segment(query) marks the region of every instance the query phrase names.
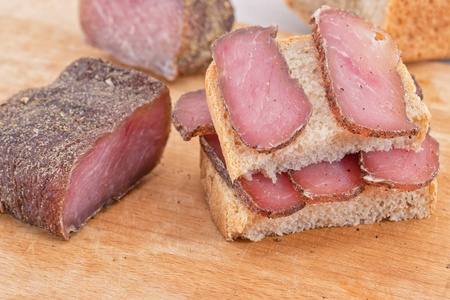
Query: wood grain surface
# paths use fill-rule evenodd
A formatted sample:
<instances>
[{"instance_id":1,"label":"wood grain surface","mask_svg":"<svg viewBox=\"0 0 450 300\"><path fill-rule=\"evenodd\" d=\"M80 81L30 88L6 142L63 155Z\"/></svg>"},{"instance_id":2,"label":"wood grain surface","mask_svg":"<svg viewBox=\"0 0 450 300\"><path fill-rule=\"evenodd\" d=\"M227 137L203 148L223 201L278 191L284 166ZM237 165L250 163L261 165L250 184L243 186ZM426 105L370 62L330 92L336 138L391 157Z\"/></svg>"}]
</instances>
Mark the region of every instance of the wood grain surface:
<instances>
[{"instance_id":1,"label":"wood grain surface","mask_svg":"<svg viewBox=\"0 0 450 300\"><path fill-rule=\"evenodd\" d=\"M450 213L449 167L450 119L450 65L434 62L408 65L424 89L425 100L432 113L432 135L440 142L441 166L439 177L439 195L435 213L428 219L403 222L386 222L353 227L319 229L281 237L281 243L273 236L254 243L243 240L228 242L222 237L211 220L199 181L199 147L197 141L183 142L177 133L173 130L161 164L124 198L99 214L67 242L49 235L40 229L23 224L8 215L0 215L0 299L19 299L60 298L68 299L191 298L223 299L236 298L381 299L448 299L450 295ZM44 0L0 1L0 102L5 100L19 90L50 84L71 61L83 56L100 57L111 60L109 56L85 43L78 22L77 1ZM169 85L174 102L184 92L204 87L203 75L179 78Z\"/></svg>"}]
</instances>

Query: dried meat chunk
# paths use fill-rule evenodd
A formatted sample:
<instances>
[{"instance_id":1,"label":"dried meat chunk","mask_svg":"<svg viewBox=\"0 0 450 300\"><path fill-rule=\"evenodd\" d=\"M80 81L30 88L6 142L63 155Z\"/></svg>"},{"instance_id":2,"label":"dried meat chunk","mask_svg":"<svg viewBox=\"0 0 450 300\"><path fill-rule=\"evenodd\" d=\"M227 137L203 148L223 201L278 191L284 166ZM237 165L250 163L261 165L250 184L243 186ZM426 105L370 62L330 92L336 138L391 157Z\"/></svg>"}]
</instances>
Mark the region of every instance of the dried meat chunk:
<instances>
[{"instance_id":1,"label":"dried meat chunk","mask_svg":"<svg viewBox=\"0 0 450 300\"><path fill-rule=\"evenodd\" d=\"M211 60L210 44L219 36L230 30L234 20L233 9L228 0L89 0L80 0L80 20L87 42L107 52L120 61L129 65L146 69L169 80L173 80L180 74L189 74L205 68Z\"/></svg>"},{"instance_id":2,"label":"dried meat chunk","mask_svg":"<svg viewBox=\"0 0 450 300\"><path fill-rule=\"evenodd\" d=\"M75 231L102 208L125 195L139 180L156 166L160 159L170 130L171 102L167 86L141 72L119 67L99 59L84 58L75 62L63 71L57 80L48 86L19 92L0 107L0 211L11 215L26 223L40 227L53 234L68 239L70 231Z\"/></svg>"}]
</instances>

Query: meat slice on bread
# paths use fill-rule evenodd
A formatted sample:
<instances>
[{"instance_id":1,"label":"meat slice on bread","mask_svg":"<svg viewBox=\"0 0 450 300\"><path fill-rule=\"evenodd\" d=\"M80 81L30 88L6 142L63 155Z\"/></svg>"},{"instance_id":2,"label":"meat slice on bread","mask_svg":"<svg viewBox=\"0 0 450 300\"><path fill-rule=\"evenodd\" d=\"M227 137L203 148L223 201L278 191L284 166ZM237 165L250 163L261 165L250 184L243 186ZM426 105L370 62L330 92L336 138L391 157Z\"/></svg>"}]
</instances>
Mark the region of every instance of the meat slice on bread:
<instances>
[{"instance_id":1,"label":"meat slice on bread","mask_svg":"<svg viewBox=\"0 0 450 300\"><path fill-rule=\"evenodd\" d=\"M405 149L419 149L421 143L429 129L430 113L416 92L416 85L405 65L400 62L397 70L402 80L405 92L404 97L408 119L418 127L418 134L414 136L401 136L387 139L374 137L368 137L350 132L338 124L328 104L325 87L318 58L319 55L312 37L308 36L296 36L279 41L280 48L289 67L291 76L299 81L312 105L312 112L308 122L300 135L289 145L270 154L260 153L241 142L238 136L231 126L229 117L222 100L215 62L211 63L206 73L206 91L208 104L212 119L223 148L228 170L232 179L251 174L255 170L261 170L268 176L273 178L277 172L282 172L292 169L299 169L310 164L326 160L330 162L341 159L346 154L361 151L387 150L393 147Z\"/></svg>"},{"instance_id":2,"label":"meat slice on bread","mask_svg":"<svg viewBox=\"0 0 450 300\"><path fill-rule=\"evenodd\" d=\"M368 224L385 220L396 221L427 218L434 210L437 197L437 180L433 179L428 185L411 191L406 191L369 186L360 194L347 201L339 201L304 205L304 208L291 215L278 218L268 218L256 213L242 201L236 191L228 186L225 181L216 170L213 163L202 150L201 155L201 183L206 195L206 199L214 222L224 237L230 241L240 238L258 241L267 236L288 234L318 228L345 226L352 226L360 224Z\"/></svg>"},{"instance_id":3,"label":"meat slice on bread","mask_svg":"<svg viewBox=\"0 0 450 300\"><path fill-rule=\"evenodd\" d=\"M298 82L311 105L311 114L301 132L288 144L268 152L259 151L245 142L239 129L234 128L227 104L229 91L224 94L221 79L241 85L254 84L246 71L233 72L233 68L219 70L214 61L208 69L206 76L206 102L199 102L202 107L208 106L216 135L200 136L201 152L201 180L214 221L226 239L231 240L241 237L256 241L268 235L280 235L314 228L372 223L385 219L400 220L428 217L434 209L437 193L436 177L439 167L439 145L429 134L430 115L420 96L420 89L398 56L387 62L381 54L392 46L388 34L352 14L328 8L315 13L316 17L323 12L341 15L345 20L335 27L342 32L348 18L353 20L362 32L357 38L375 38L375 42L362 40L361 44L369 44L374 62L361 61L362 56L351 58L352 53L343 45L325 37L301 36L279 41L279 49L289 68L289 75ZM333 105L359 106L370 100L373 111L369 117L378 118L388 127L371 128L372 124L361 124L367 120L355 118L347 122L340 122L339 118L349 118L345 111L333 111ZM267 59L268 67L261 68L260 78L271 78L267 85L279 87L280 78L269 76L280 64ZM220 64L224 67L223 60L230 60L230 67L238 57L252 56L250 67L254 67L253 54L261 52L245 46L239 55L222 56ZM344 104L335 100L331 89L349 79ZM355 81L361 81L360 85L374 90L370 96L375 98L379 89L381 97L394 97L387 99L364 99ZM241 99L239 115L245 116L245 106L252 107L254 100L250 93ZM343 73L330 72L327 65L334 64L341 59ZM336 47L343 57L337 58L325 52L324 47ZM240 30L260 36L266 29L259 27ZM364 75L372 71L387 75L382 79ZM251 126L266 122L253 117ZM385 164L384 157L392 158L391 169ZM275 98L284 103L283 90ZM381 115L387 108L396 111ZM377 40L377 32L383 34L383 39ZM403 165L409 170L405 177ZM231 34L242 37L240 31ZM390 90L384 94L380 91L385 88ZM275 96L271 90L268 100ZM223 48L236 46L221 44ZM259 96L267 91L261 88ZM258 43L248 43L258 48ZM352 130L360 126L364 130ZM331 36L336 37L331 27ZM330 22L324 18L319 22ZM229 40L221 37L220 42ZM284 113L279 109L281 119ZM266 114L274 114L269 109ZM254 41L256 36L248 39Z\"/></svg>"}]
</instances>

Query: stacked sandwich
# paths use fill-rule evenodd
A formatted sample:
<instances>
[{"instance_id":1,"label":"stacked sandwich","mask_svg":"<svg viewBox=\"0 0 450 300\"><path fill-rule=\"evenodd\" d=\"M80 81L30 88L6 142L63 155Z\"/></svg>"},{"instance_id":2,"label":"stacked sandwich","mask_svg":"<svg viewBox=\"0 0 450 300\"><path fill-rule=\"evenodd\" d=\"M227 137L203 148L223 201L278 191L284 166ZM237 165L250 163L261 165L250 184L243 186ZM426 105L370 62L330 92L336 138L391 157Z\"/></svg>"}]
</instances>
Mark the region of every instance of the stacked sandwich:
<instances>
[{"instance_id":1,"label":"stacked sandwich","mask_svg":"<svg viewBox=\"0 0 450 300\"><path fill-rule=\"evenodd\" d=\"M277 27L250 27L237 30L219 38L212 47L214 61L206 72L206 94L200 91L186 94L176 103L172 122L186 140L196 135L200 135L201 153L201 180L214 221L224 236L230 240L241 237L256 241L268 235L280 235L314 228L372 223L386 219L394 221L428 217L434 209L437 191L436 177L439 167L439 145L429 134L430 113L422 100L420 88L402 62L394 41L386 32L351 13L323 6L313 14L311 21L313 31L312 35L291 38L275 42Z\"/></svg>"}]
</instances>

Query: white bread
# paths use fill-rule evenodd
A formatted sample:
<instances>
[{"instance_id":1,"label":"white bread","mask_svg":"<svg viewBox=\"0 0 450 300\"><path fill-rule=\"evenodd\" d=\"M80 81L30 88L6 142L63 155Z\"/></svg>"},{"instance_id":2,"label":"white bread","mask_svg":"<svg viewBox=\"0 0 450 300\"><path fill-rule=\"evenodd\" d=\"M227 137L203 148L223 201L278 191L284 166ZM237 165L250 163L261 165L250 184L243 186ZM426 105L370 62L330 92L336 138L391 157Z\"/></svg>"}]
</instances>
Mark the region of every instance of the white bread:
<instances>
[{"instance_id":1,"label":"white bread","mask_svg":"<svg viewBox=\"0 0 450 300\"><path fill-rule=\"evenodd\" d=\"M402 53L402 57L405 62L422 60L450 58L450 18L450 1L444 0L433 1L423 0L411 0L407 1L401 0L291 0L285 0L288 6L298 13L305 22L309 22L310 18L314 11L324 5L349 10L377 25L388 31L394 39Z\"/></svg>"},{"instance_id":2,"label":"white bread","mask_svg":"<svg viewBox=\"0 0 450 300\"><path fill-rule=\"evenodd\" d=\"M406 109L408 118L419 127L419 136L411 138L407 136L390 139L367 137L353 134L338 125L329 107L325 94L324 84L317 58L318 54L311 36L299 36L279 41L281 50L289 66L292 77L298 79L313 106L313 112L306 127L293 143L286 147L269 154L259 153L254 149L243 144L238 136L231 126L229 118L223 103L217 78L216 68L213 62L209 67L206 74L206 91L208 104L216 131L219 137L229 173L232 180L237 179L240 175L247 176L257 171L263 172L267 177L275 178L276 172L284 172L290 169L299 169L305 166L325 160L332 162L340 159L346 154L361 151L387 150L393 147L408 149L419 149L421 141L425 138L429 125L430 115L426 106L416 94L416 87L410 74L403 63L399 63L397 70L401 76L404 84Z\"/></svg>"},{"instance_id":3,"label":"white bread","mask_svg":"<svg viewBox=\"0 0 450 300\"><path fill-rule=\"evenodd\" d=\"M237 195L226 183L215 169L214 165L201 149L201 183L206 194L206 199L210 209L213 221L226 239L231 241L241 237L254 241L258 241L267 236L287 234L317 228L353 225L374 223L386 219L393 221L427 218L434 211L437 194L437 179L433 180L429 185L413 191L398 191L366 186L364 192L349 201L307 205L301 210L289 216L273 219L260 216L253 212L239 199Z\"/></svg>"}]
</instances>

